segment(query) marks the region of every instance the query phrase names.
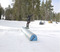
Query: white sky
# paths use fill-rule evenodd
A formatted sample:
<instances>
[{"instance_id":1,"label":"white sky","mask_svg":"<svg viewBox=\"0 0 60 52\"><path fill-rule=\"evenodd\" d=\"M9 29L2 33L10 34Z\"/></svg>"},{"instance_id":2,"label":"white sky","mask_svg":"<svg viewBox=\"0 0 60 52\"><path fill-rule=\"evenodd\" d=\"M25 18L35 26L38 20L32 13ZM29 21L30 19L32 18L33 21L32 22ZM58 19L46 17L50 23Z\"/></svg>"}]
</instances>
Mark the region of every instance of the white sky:
<instances>
[{"instance_id":1,"label":"white sky","mask_svg":"<svg viewBox=\"0 0 60 52\"><path fill-rule=\"evenodd\" d=\"M52 8L54 8L54 12L58 12L56 13L60 12L60 0L52 0L52 3L54 7ZM7 5L11 5L12 0L0 0L0 2L3 8L5 8L9 6ZM41 1L42 1L43 0L41 0Z\"/></svg>"},{"instance_id":2,"label":"white sky","mask_svg":"<svg viewBox=\"0 0 60 52\"><path fill-rule=\"evenodd\" d=\"M8 5L10 5L12 0L0 0L1 6L4 8L8 7Z\"/></svg>"},{"instance_id":3,"label":"white sky","mask_svg":"<svg viewBox=\"0 0 60 52\"><path fill-rule=\"evenodd\" d=\"M58 12L56 13L60 12L60 0L52 0L52 4L54 7L53 6L54 12Z\"/></svg>"}]
</instances>

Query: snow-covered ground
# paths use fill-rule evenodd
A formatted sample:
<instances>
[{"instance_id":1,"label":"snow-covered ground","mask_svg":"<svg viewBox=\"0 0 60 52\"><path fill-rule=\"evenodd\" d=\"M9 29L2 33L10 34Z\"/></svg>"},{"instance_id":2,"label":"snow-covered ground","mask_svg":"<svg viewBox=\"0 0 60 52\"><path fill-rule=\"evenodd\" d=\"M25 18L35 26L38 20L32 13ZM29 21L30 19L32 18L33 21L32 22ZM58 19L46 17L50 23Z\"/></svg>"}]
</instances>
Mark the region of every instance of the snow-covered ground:
<instances>
[{"instance_id":1,"label":"snow-covered ground","mask_svg":"<svg viewBox=\"0 0 60 52\"><path fill-rule=\"evenodd\" d=\"M40 20L39 22L39 20L32 21L30 24L30 29L29 30L33 32L33 33L37 35L38 39L38 41L29 41L24 34L24 33L21 32L21 27L24 26L25 28L26 24L26 21L14 21L0 20L0 52L60 52L60 23L56 24L55 22L51 23L51 24L46 21L44 25L39 25Z\"/></svg>"}]
</instances>

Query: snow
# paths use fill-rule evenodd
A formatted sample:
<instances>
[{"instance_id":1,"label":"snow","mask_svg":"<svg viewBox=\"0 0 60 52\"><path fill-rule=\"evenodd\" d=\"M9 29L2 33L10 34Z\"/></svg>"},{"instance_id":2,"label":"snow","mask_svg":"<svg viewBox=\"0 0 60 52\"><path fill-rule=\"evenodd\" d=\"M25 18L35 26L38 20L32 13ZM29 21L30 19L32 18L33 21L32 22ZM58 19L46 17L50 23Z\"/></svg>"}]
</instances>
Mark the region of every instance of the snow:
<instances>
[{"instance_id":1,"label":"snow","mask_svg":"<svg viewBox=\"0 0 60 52\"><path fill-rule=\"evenodd\" d=\"M24 27L26 26L26 21L12 21L4 20L0 20L0 52L60 52L60 21L57 25L55 22L51 23L48 23L46 20L44 25L39 25L40 20L36 20L31 22L30 25L30 29L29 30L35 34L37 35L38 39L38 41L29 41L24 34L24 33L21 32L21 27L25 26Z\"/></svg>"}]
</instances>

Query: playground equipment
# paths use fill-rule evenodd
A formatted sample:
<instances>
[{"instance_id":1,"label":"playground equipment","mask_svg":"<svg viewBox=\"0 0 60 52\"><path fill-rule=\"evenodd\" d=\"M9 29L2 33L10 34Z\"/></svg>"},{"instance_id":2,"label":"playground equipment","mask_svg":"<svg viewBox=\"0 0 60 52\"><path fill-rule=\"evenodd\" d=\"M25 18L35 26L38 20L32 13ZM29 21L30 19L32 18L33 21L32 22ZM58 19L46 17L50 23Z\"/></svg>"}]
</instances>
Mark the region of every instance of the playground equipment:
<instances>
[{"instance_id":1,"label":"playground equipment","mask_svg":"<svg viewBox=\"0 0 60 52\"><path fill-rule=\"evenodd\" d=\"M22 31L25 35L30 41L37 41L37 36L33 33L24 27L21 28Z\"/></svg>"},{"instance_id":2,"label":"playground equipment","mask_svg":"<svg viewBox=\"0 0 60 52\"><path fill-rule=\"evenodd\" d=\"M52 23L52 21L48 21L48 23Z\"/></svg>"}]
</instances>

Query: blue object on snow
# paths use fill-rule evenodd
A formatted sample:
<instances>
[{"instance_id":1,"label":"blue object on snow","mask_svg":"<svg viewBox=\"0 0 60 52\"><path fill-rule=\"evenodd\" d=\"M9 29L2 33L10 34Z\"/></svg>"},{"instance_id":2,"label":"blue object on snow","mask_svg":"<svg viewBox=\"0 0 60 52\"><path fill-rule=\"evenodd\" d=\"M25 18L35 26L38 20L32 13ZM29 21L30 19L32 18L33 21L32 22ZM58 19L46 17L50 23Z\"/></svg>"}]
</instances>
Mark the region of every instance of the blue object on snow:
<instances>
[{"instance_id":1,"label":"blue object on snow","mask_svg":"<svg viewBox=\"0 0 60 52\"><path fill-rule=\"evenodd\" d=\"M24 27L21 28L22 31L30 41L37 41L37 36L33 33Z\"/></svg>"},{"instance_id":2,"label":"blue object on snow","mask_svg":"<svg viewBox=\"0 0 60 52\"><path fill-rule=\"evenodd\" d=\"M43 25L44 25L44 22L41 22L38 24Z\"/></svg>"},{"instance_id":3,"label":"blue object on snow","mask_svg":"<svg viewBox=\"0 0 60 52\"><path fill-rule=\"evenodd\" d=\"M30 41L37 41L37 36L36 35L32 35L30 38Z\"/></svg>"}]
</instances>

